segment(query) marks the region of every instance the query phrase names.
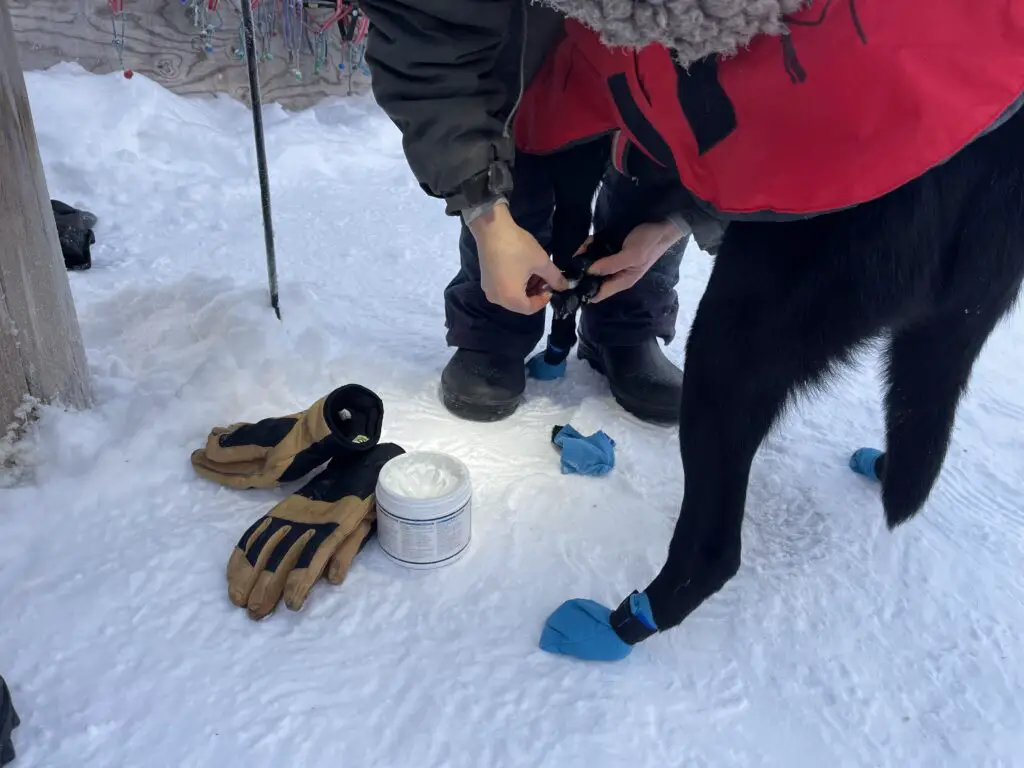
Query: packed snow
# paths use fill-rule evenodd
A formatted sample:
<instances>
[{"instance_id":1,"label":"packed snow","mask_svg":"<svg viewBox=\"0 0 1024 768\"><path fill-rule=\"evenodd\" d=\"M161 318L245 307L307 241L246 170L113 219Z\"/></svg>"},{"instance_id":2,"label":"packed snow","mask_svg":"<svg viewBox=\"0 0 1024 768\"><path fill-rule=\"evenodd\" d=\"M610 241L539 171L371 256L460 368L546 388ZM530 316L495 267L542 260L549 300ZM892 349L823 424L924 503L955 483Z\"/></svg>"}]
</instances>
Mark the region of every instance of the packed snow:
<instances>
[{"instance_id":1,"label":"packed snow","mask_svg":"<svg viewBox=\"0 0 1024 768\"><path fill-rule=\"evenodd\" d=\"M601 378L573 356L563 381L530 383L527 403L507 422L480 425L457 420L438 402L437 386L445 360L442 290L457 266L458 224L420 190L403 159L400 134L369 97L337 100L297 114L265 108L283 322L269 309L257 178L249 111L228 99L178 98L144 77L98 76L64 65L26 75L50 196L98 214L92 271L70 274L97 397L94 409L75 413L48 406L17 453L35 480L0 491L0 666L21 717L14 768L130 767L577 768L736 766L1024 766L1024 399L1019 382L1024 356L1024 314L1000 326L978 364L943 474L922 516L893 534L885 529L876 488L846 468L853 448L882 443L878 362L871 354L827 395L805 402L764 445L752 469L741 573L679 628L648 640L623 662L599 665L544 653L536 647L545 618L566 598L589 597L610 606L649 581L662 564L684 486L675 429L645 425L618 408ZM228 601L224 566L241 532L292 489L240 492L198 478L187 458L214 425L294 412L348 381L372 387L385 401L384 441L458 456L472 471L473 543L461 562L435 571L411 571L389 561L375 544L363 551L343 585L317 584L302 612L283 608L258 624ZM562 475L549 429L568 422L587 434L601 428L616 440L617 466L606 478ZM683 264L679 334L667 353L681 364L685 334L709 274L711 258L691 244Z\"/></svg>"}]
</instances>

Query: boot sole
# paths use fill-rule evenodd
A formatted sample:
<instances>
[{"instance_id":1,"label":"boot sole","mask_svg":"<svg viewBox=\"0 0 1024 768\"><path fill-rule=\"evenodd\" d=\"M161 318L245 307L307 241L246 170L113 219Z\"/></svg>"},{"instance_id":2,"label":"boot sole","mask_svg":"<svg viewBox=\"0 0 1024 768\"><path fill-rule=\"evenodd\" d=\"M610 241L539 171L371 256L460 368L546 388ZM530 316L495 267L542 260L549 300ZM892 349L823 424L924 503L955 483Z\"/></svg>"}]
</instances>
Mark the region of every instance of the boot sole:
<instances>
[{"instance_id":1,"label":"boot sole","mask_svg":"<svg viewBox=\"0 0 1024 768\"><path fill-rule=\"evenodd\" d=\"M500 421L509 417L516 411L522 399L522 395L511 400L488 403L481 403L477 401L469 401L443 389L442 387L441 398L444 405L453 415L465 420L488 423Z\"/></svg>"},{"instance_id":2,"label":"boot sole","mask_svg":"<svg viewBox=\"0 0 1024 768\"><path fill-rule=\"evenodd\" d=\"M0 767L14 760L16 755L11 738L12 731L19 726L21 721L15 710L7 686L0 681Z\"/></svg>"},{"instance_id":3,"label":"boot sole","mask_svg":"<svg viewBox=\"0 0 1024 768\"><path fill-rule=\"evenodd\" d=\"M586 362L597 372L607 379L614 398L621 407L643 421L659 425L677 425L679 421L679 408L673 410L652 408L649 403L625 396L617 390L614 384L608 376L598 353L580 339L577 352L578 358Z\"/></svg>"}]
</instances>

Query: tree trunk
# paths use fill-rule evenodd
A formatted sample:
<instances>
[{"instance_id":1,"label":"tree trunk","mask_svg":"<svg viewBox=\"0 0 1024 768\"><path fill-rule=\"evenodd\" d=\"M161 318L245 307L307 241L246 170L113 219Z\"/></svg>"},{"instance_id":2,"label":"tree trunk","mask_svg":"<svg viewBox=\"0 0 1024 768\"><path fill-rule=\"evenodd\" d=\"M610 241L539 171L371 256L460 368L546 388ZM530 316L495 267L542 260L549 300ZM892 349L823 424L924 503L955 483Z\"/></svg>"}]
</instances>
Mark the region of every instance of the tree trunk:
<instances>
[{"instance_id":1,"label":"tree trunk","mask_svg":"<svg viewBox=\"0 0 1024 768\"><path fill-rule=\"evenodd\" d=\"M0 0L0 438L26 394L47 403L57 402L70 407L86 407L91 401L85 354L39 153L24 78L20 67L7 0Z\"/></svg>"}]
</instances>

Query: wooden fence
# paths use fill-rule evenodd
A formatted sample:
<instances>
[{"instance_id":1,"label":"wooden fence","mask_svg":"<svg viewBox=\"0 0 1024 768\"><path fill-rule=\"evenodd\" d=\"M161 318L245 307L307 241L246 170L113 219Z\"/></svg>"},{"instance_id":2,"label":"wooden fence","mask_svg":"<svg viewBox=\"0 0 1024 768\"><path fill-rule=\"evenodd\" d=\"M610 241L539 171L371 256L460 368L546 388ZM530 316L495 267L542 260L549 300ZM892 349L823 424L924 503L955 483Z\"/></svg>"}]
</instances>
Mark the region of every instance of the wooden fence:
<instances>
[{"instance_id":1,"label":"wooden fence","mask_svg":"<svg viewBox=\"0 0 1024 768\"><path fill-rule=\"evenodd\" d=\"M130 69L149 77L174 92L187 95L226 93L248 104L248 82L239 33L241 21L239 0L218 0L216 13L207 13L205 0L198 1L206 18L197 26L197 0L123 0L123 17L116 17L104 0L8 0L23 70L46 69L60 62L76 62L90 72L101 73ZM368 92L369 76L347 62L337 24L327 30L321 41L307 29L297 61L289 62L279 25L268 49L274 58L260 60L260 80L264 103L277 103L287 109L303 109L326 98ZM322 21L330 15L330 8L308 10L314 21ZM318 62L317 42L326 43L326 56ZM114 42L123 32L123 46L119 54ZM294 76L297 68L302 78Z\"/></svg>"}]
</instances>

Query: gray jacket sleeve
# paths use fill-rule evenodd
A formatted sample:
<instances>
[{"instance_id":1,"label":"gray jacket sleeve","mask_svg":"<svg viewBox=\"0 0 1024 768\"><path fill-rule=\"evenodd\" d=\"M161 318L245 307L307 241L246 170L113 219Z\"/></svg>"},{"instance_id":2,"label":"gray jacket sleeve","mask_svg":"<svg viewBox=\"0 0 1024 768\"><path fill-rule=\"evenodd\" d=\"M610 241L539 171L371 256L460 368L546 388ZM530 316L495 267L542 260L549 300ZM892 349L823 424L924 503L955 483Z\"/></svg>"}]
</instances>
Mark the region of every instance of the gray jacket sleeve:
<instances>
[{"instance_id":1,"label":"gray jacket sleeve","mask_svg":"<svg viewBox=\"0 0 1024 768\"><path fill-rule=\"evenodd\" d=\"M505 111L518 94L508 94L495 68L499 52L509 38L513 8L522 0L361 0L360 4L371 23L367 41L366 60L371 69L373 97L403 134L403 148L410 168L426 193L446 200L446 213L452 215L497 199L511 190L510 166L514 155L513 140L505 134Z\"/></svg>"}]
</instances>

